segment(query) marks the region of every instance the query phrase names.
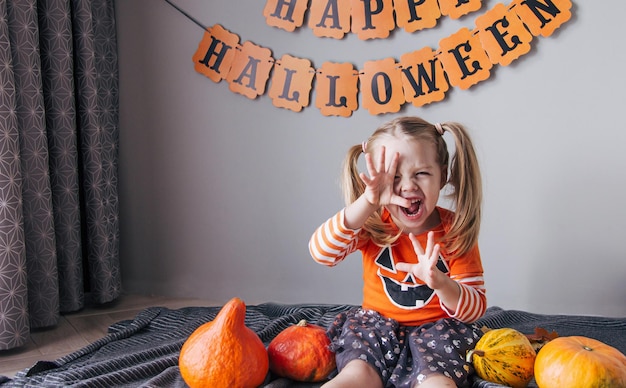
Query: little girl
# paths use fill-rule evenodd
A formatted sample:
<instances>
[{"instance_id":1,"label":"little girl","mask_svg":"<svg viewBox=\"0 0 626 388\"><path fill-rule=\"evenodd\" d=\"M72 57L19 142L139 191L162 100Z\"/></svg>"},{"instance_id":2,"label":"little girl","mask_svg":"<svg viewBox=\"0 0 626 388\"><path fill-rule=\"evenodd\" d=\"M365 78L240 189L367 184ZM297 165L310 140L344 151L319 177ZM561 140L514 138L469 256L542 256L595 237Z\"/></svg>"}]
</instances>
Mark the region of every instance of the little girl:
<instances>
[{"instance_id":1,"label":"little girl","mask_svg":"<svg viewBox=\"0 0 626 388\"><path fill-rule=\"evenodd\" d=\"M344 163L343 189L347 206L319 227L312 236L309 245L311 256L319 263L332 267L357 250L362 252L364 288L362 306L340 314L329 329L339 373L323 387L463 387L469 385L468 377L472 371L471 364L465 361L466 352L474 347L482 333L473 323L487 310L482 266L477 242L481 217L482 190L480 173L473 145L464 127L456 123L431 124L417 117L401 117L384 124L363 144L351 147ZM449 183L455 212L437 206L441 189ZM455 141L455 153L451 160L443 135L445 131L451 133ZM368 174L358 172L357 161L363 152Z\"/></svg>"}]
</instances>

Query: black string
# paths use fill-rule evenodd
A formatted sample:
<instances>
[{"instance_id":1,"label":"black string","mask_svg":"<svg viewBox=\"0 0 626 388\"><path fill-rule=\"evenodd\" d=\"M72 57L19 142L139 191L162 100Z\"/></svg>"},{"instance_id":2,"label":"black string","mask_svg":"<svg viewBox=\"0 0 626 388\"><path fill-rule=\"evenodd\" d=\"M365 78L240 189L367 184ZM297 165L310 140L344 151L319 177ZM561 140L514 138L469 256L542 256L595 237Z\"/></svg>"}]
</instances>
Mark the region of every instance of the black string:
<instances>
[{"instance_id":1,"label":"black string","mask_svg":"<svg viewBox=\"0 0 626 388\"><path fill-rule=\"evenodd\" d=\"M209 31L209 29L193 17L176 5L169 0L163 0L165 1L178 11L200 27L204 30Z\"/></svg>"}]
</instances>

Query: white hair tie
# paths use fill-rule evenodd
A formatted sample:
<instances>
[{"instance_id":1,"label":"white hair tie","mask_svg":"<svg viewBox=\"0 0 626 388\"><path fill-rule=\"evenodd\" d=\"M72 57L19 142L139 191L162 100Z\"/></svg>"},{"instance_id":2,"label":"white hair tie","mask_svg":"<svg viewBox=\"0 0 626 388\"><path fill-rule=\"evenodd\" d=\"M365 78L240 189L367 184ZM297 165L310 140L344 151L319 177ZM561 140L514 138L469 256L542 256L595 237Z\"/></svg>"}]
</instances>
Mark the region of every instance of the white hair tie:
<instances>
[{"instance_id":1,"label":"white hair tie","mask_svg":"<svg viewBox=\"0 0 626 388\"><path fill-rule=\"evenodd\" d=\"M438 133L442 136L443 136L445 130L440 123L435 123L434 126Z\"/></svg>"}]
</instances>

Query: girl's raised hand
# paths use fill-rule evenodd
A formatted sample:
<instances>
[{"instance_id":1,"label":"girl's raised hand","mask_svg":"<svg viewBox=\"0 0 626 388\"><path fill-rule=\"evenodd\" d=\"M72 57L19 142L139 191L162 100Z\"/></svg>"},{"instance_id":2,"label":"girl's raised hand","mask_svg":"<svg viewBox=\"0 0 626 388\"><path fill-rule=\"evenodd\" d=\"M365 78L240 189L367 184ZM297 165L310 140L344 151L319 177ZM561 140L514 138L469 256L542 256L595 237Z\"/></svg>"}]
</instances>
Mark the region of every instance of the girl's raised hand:
<instances>
[{"instance_id":1,"label":"girl's raised hand","mask_svg":"<svg viewBox=\"0 0 626 388\"><path fill-rule=\"evenodd\" d=\"M366 165L369 176L363 173L359 174L366 187L365 188L364 194L369 203L373 205L382 206L393 204L406 207L410 207L410 201L394 193L394 180L399 159L399 153L395 153L392 158L388 168L385 167L386 151L386 147L380 146L380 154L376 164L369 153L365 154Z\"/></svg>"},{"instance_id":2,"label":"girl's raised hand","mask_svg":"<svg viewBox=\"0 0 626 388\"><path fill-rule=\"evenodd\" d=\"M397 263L396 268L401 271L412 273L416 277L423 281L431 289L436 290L441 287L443 279L447 276L437 268L440 252L440 246L434 242L434 234L431 230L428 234L426 249L423 249L416 236L411 232L409 236L418 259L418 264L402 263Z\"/></svg>"}]
</instances>

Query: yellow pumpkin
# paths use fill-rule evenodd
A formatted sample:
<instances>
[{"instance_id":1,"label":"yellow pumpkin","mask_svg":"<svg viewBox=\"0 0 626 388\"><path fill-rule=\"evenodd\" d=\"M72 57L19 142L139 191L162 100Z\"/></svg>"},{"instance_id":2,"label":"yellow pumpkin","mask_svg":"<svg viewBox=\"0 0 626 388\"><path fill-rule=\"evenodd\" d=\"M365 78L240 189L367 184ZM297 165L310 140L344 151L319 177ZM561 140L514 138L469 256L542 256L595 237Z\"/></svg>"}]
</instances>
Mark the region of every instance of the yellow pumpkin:
<instances>
[{"instance_id":1,"label":"yellow pumpkin","mask_svg":"<svg viewBox=\"0 0 626 388\"><path fill-rule=\"evenodd\" d=\"M536 353L532 345L526 336L517 330L510 328L488 330L477 343L475 348L468 353L467 358L473 365L478 376L485 380L515 388L521 388L526 387L532 378Z\"/></svg>"},{"instance_id":2,"label":"yellow pumpkin","mask_svg":"<svg viewBox=\"0 0 626 388\"><path fill-rule=\"evenodd\" d=\"M255 332L245 326L245 320L246 306L240 298L233 298L223 306L213 321L207 322L196 329L188 338L181 349L179 357L179 369L184 381L192 388L213 388L224 387L252 388L257 387L263 383L269 370L269 359L264 344Z\"/></svg>"},{"instance_id":3,"label":"yellow pumpkin","mask_svg":"<svg viewBox=\"0 0 626 388\"><path fill-rule=\"evenodd\" d=\"M626 388L626 356L617 349L598 340L581 336L557 337L544 345L537 355L535 363L535 378L539 388Z\"/></svg>"}]
</instances>

